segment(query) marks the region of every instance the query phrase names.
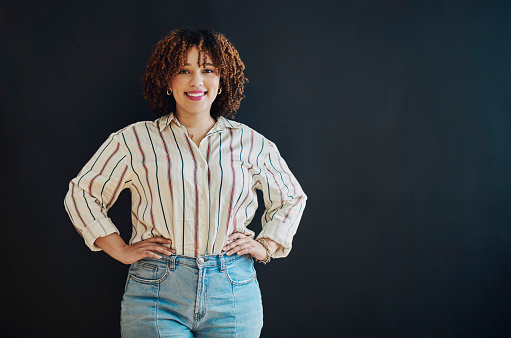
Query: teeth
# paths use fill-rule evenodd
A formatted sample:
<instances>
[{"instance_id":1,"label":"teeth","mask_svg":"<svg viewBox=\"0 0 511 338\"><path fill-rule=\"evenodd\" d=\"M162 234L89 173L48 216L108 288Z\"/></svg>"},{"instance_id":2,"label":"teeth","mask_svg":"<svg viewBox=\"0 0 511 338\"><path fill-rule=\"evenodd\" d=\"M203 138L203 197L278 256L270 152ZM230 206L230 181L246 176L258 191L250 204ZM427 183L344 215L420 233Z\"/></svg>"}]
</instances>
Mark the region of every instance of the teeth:
<instances>
[{"instance_id":1,"label":"teeth","mask_svg":"<svg viewBox=\"0 0 511 338\"><path fill-rule=\"evenodd\" d=\"M203 96L205 93L196 93L198 94L187 93L188 96L197 97Z\"/></svg>"}]
</instances>

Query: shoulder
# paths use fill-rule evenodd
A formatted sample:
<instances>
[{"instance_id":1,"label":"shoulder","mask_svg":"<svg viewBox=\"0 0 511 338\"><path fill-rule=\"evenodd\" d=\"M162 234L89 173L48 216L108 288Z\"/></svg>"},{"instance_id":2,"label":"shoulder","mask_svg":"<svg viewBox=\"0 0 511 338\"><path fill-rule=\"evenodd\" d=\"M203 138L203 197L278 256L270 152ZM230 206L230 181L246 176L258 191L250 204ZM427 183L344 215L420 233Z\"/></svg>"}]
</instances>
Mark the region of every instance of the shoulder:
<instances>
[{"instance_id":1,"label":"shoulder","mask_svg":"<svg viewBox=\"0 0 511 338\"><path fill-rule=\"evenodd\" d=\"M266 137L252 128L245 124L237 121L226 119L228 118L221 117L225 126L230 129L234 134L238 133L248 137L253 138L254 141L261 142L270 142Z\"/></svg>"},{"instance_id":2,"label":"shoulder","mask_svg":"<svg viewBox=\"0 0 511 338\"><path fill-rule=\"evenodd\" d=\"M141 135L146 135L154 133L159 131L162 124L166 123L165 116L152 121L141 121L135 122L113 133L112 135L120 137L137 137Z\"/></svg>"},{"instance_id":3,"label":"shoulder","mask_svg":"<svg viewBox=\"0 0 511 338\"><path fill-rule=\"evenodd\" d=\"M123 128L111 134L110 137L112 144L117 144L124 150L125 154L130 154L133 149L145 149L153 146L154 141L160 137L158 123L160 119L153 121L141 121L130 124Z\"/></svg>"},{"instance_id":4,"label":"shoulder","mask_svg":"<svg viewBox=\"0 0 511 338\"><path fill-rule=\"evenodd\" d=\"M239 137L242 141L241 143L244 145L250 145L250 147L256 150L262 158L267 158L271 153L281 156L277 147L273 142L263 135L252 128L243 123L223 118L226 124L230 126L230 130L235 137Z\"/></svg>"}]
</instances>

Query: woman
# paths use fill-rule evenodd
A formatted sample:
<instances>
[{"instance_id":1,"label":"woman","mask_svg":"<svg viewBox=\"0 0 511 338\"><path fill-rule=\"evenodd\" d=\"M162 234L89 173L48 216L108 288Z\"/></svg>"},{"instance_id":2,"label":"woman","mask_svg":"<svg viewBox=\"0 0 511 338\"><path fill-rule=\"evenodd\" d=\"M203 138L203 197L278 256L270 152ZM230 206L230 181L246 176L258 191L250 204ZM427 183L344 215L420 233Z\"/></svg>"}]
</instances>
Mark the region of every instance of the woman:
<instances>
[{"instance_id":1,"label":"woman","mask_svg":"<svg viewBox=\"0 0 511 338\"><path fill-rule=\"evenodd\" d=\"M102 250L120 262L131 265L121 308L121 329L123 337L195 336L212 337L221 336L258 337L262 327L262 306L260 292L253 265L253 259L267 264L271 257L284 257L290 252L292 239L304 209L306 197L273 143L245 125L227 119L235 114L243 97L244 67L236 50L224 36L210 30L174 30L158 42L143 76L144 96L159 119L133 124L111 135L71 183L65 202L66 209L75 227L92 251ZM107 213L122 190L127 188L131 190L133 234L128 245L123 241ZM262 230L254 240L255 233L247 228L257 208L256 189L262 190L266 209L262 218Z\"/></svg>"}]
</instances>

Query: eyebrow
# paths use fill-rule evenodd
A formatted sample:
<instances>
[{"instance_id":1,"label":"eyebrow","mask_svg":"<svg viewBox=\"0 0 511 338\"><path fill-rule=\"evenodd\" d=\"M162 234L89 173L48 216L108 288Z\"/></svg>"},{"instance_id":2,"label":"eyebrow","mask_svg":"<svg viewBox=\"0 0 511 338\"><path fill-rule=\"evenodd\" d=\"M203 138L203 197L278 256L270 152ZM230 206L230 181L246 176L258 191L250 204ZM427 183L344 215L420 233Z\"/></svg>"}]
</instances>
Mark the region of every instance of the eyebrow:
<instances>
[{"instance_id":1,"label":"eyebrow","mask_svg":"<svg viewBox=\"0 0 511 338\"><path fill-rule=\"evenodd\" d=\"M212 63L208 62L204 65L209 66L214 66ZM185 63L184 66L191 66L191 64L187 63Z\"/></svg>"}]
</instances>

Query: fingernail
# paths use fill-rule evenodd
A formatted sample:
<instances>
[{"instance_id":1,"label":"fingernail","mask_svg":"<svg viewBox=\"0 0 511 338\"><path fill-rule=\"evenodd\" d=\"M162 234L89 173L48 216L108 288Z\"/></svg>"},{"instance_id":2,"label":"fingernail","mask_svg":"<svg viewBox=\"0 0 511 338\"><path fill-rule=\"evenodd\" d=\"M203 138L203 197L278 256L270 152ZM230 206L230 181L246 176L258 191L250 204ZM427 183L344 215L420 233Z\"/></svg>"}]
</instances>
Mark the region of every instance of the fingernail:
<instances>
[{"instance_id":1,"label":"fingernail","mask_svg":"<svg viewBox=\"0 0 511 338\"><path fill-rule=\"evenodd\" d=\"M157 259L161 259L163 257L159 255L155 255L157 256Z\"/></svg>"}]
</instances>

